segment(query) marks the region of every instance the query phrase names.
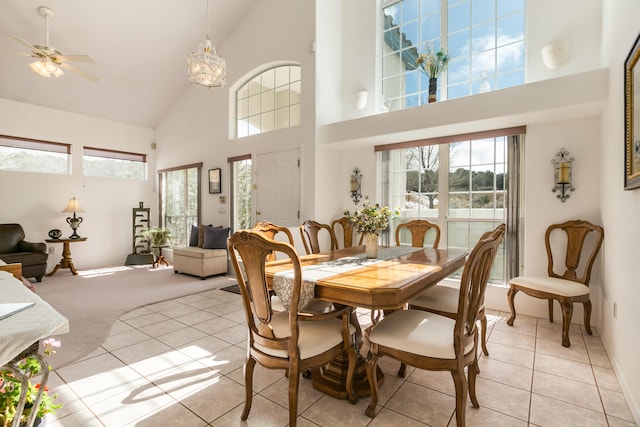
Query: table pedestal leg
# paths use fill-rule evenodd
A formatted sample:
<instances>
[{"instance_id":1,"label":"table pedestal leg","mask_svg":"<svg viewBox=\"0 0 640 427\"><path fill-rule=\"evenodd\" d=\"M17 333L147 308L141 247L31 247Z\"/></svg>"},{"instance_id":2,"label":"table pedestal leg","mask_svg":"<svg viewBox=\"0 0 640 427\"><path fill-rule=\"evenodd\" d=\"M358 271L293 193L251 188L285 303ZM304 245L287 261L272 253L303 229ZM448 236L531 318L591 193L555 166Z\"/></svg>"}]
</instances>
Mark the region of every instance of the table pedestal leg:
<instances>
[{"instance_id":1,"label":"table pedestal leg","mask_svg":"<svg viewBox=\"0 0 640 427\"><path fill-rule=\"evenodd\" d=\"M346 391L346 379L348 368L348 357L345 351L343 352L319 373L312 370L312 385L316 389L339 399L347 399L348 395ZM366 359L359 355L358 358L353 383L356 394L360 397L370 396L370 387L366 373ZM382 385L384 381L384 375L378 365L377 370L378 386Z\"/></svg>"},{"instance_id":2,"label":"table pedestal leg","mask_svg":"<svg viewBox=\"0 0 640 427\"><path fill-rule=\"evenodd\" d=\"M342 352L320 372L312 371L312 385L318 390L340 399L346 399L349 397L346 391L346 382L349 360L346 352ZM354 344L357 357L356 367L354 375L353 384L356 394L360 397L371 396L370 387L366 372L366 359L362 357L359 351L362 345L362 332L354 309L351 315L351 323L356 327L355 340ZM377 372L378 386L382 385L384 381L384 375L378 365Z\"/></svg>"},{"instance_id":3,"label":"table pedestal leg","mask_svg":"<svg viewBox=\"0 0 640 427\"><path fill-rule=\"evenodd\" d=\"M74 266L71 255L70 248L70 243L66 240L63 244L63 254L61 261L55 266L54 270L47 274L46 276L51 276L57 272L61 268L66 268L70 269L73 275L77 275L78 274Z\"/></svg>"}]
</instances>

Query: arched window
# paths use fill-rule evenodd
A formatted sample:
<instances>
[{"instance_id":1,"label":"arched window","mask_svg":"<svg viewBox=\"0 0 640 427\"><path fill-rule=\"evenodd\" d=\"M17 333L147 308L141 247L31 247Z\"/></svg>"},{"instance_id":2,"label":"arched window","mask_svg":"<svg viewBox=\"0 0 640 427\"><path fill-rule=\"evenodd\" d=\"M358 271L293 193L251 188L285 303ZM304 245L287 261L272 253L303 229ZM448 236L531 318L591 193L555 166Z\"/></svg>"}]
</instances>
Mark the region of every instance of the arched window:
<instances>
[{"instance_id":1,"label":"arched window","mask_svg":"<svg viewBox=\"0 0 640 427\"><path fill-rule=\"evenodd\" d=\"M294 126L299 125L301 121L301 67L297 65L283 65L271 68L256 75L239 88L236 93L236 137L239 138Z\"/></svg>"}]
</instances>

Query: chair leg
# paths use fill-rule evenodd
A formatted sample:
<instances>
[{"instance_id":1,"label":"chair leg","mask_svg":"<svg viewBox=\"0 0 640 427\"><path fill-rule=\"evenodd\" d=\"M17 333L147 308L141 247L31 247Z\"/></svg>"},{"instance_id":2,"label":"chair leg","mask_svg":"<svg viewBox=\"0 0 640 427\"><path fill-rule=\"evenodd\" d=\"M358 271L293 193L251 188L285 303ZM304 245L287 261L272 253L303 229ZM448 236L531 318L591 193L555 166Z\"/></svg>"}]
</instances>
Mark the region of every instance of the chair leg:
<instances>
[{"instance_id":1,"label":"chair leg","mask_svg":"<svg viewBox=\"0 0 640 427\"><path fill-rule=\"evenodd\" d=\"M401 378L404 378L406 374L406 364L403 362L401 362L397 375Z\"/></svg>"},{"instance_id":2,"label":"chair leg","mask_svg":"<svg viewBox=\"0 0 640 427\"><path fill-rule=\"evenodd\" d=\"M472 402L474 408L479 408L479 404L477 399L475 387L476 385L476 379L477 375L480 371L479 368L477 358L468 368L468 378L469 396Z\"/></svg>"},{"instance_id":3,"label":"chair leg","mask_svg":"<svg viewBox=\"0 0 640 427\"><path fill-rule=\"evenodd\" d=\"M561 304L563 316L562 337L562 345L565 347L570 347L569 332L570 325L572 316L573 304L571 300L561 299Z\"/></svg>"},{"instance_id":4,"label":"chair leg","mask_svg":"<svg viewBox=\"0 0 640 427\"><path fill-rule=\"evenodd\" d=\"M516 317L516 313L515 309L514 300L515 296L518 291L512 284L508 292L508 302L510 307L511 313L511 314L510 318L506 321L509 326L513 326L514 321Z\"/></svg>"},{"instance_id":5,"label":"chair leg","mask_svg":"<svg viewBox=\"0 0 640 427\"><path fill-rule=\"evenodd\" d=\"M451 372L452 377L455 385L456 401L456 421L457 427L465 427L466 398L468 391L467 389L468 387L464 372L464 367Z\"/></svg>"},{"instance_id":6,"label":"chair leg","mask_svg":"<svg viewBox=\"0 0 640 427\"><path fill-rule=\"evenodd\" d=\"M296 372L290 372L289 379L289 386L288 390L289 396L289 423L290 427L295 427L297 423L297 406L298 402L299 380L300 376L296 368Z\"/></svg>"},{"instance_id":7,"label":"chair leg","mask_svg":"<svg viewBox=\"0 0 640 427\"><path fill-rule=\"evenodd\" d=\"M489 353L487 347L487 324L488 322L485 314L483 310L480 314L481 330L482 335L482 339L481 343L483 352L485 356L489 356Z\"/></svg>"},{"instance_id":8,"label":"chair leg","mask_svg":"<svg viewBox=\"0 0 640 427\"><path fill-rule=\"evenodd\" d=\"M245 403L243 411L241 415L241 420L244 421L247 419L251 409L252 403L252 387L253 373L256 362L253 358L249 357L246 361L244 366L245 388Z\"/></svg>"},{"instance_id":9,"label":"chair leg","mask_svg":"<svg viewBox=\"0 0 640 427\"><path fill-rule=\"evenodd\" d=\"M354 387L354 380L356 368L358 357L355 349L353 345L347 349L348 360L348 364L346 386L346 390L348 398L350 403L353 404L357 403L359 397Z\"/></svg>"},{"instance_id":10,"label":"chair leg","mask_svg":"<svg viewBox=\"0 0 640 427\"><path fill-rule=\"evenodd\" d=\"M590 322L591 313L592 307L590 300L587 301L583 303L584 309L584 323L586 332L590 335L592 335L593 334L591 329Z\"/></svg>"},{"instance_id":11,"label":"chair leg","mask_svg":"<svg viewBox=\"0 0 640 427\"><path fill-rule=\"evenodd\" d=\"M554 319L553 318L553 299L549 298L551 299L548 299L548 307L549 317L550 323L553 323Z\"/></svg>"},{"instance_id":12,"label":"chair leg","mask_svg":"<svg viewBox=\"0 0 640 427\"><path fill-rule=\"evenodd\" d=\"M370 352L367 360L366 369L368 381L370 385L371 395L371 399L370 403L365 412L367 416L371 418L375 418L376 414L376 407L379 399L378 392L377 367L378 355L374 354Z\"/></svg>"}]
</instances>

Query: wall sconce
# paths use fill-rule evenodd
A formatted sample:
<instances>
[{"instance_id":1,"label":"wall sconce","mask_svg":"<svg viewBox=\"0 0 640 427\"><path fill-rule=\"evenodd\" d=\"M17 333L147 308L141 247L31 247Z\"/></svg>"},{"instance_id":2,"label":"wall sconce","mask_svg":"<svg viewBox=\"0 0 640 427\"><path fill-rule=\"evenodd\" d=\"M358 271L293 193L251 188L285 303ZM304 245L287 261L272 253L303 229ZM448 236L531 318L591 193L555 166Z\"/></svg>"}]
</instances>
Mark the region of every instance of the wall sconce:
<instances>
[{"instance_id":1,"label":"wall sconce","mask_svg":"<svg viewBox=\"0 0 640 427\"><path fill-rule=\"evenodd\" d=\"M351 175L350 180L350 189L351 197L355 204L357 205L361 197L361 181L362 175L357 167L356 167Z\"/></svg>"},{"instance_id":2,"label":"wall sconce","mask_svg":"<svg viewBox=\"0 0 640 427\"><path fill-rule=\"evenodd\" d=\"M354 97L354 104L357 110L362 111L366 106L368 98L368 91L364 90L365 91L358 91Z\"/></svg>"},{"instance_id":3,"label":"wall sconce","mask_svg":"<svg viewBox=\"0 0 640 427\"><path fill-rule=\"evenodd\" d=\"M572 164L575 160L574 157L569 157L569 152L562 148L556 155L556 158L551 161L554 165L554 187L551 192L560 192L557 196L563 203L564 201L571 196L567 193L570 191L576 191L572 184Z\"/></svg>"},{"instance_id":4,"label":"wall sconce","mask_svg":"<svg viewBox=\"0 0 640 427\"><path fill-rule=\"evenodd\" d=\"M547 68L553 70L559 68L567 62L569 55L569 45L565 42L556 41L550 43L543 47L542 52L543 62Z\"/></svg>"}]
</instances>

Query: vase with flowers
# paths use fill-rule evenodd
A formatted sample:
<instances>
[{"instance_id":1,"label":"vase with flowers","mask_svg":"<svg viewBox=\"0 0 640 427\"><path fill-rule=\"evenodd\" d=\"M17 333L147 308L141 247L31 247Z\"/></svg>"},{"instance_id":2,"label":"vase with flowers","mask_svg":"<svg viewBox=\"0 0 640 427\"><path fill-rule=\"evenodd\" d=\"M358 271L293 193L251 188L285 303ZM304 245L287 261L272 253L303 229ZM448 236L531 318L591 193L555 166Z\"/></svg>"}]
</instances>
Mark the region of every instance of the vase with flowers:
<instances>
[{"instance_id":1,"label":"vase with flowers","mask_svg":"<svg viewBox=\"0 0 640 427\"><path fill-rule=\"evenodd\" d=\"M44 362L44 357L49 356L55 353L55 348L60 346L60 342L51 338L43 341L44 354L41 358L33 355L24 357L16 363L17 369L27 376L27 389L25 395L24 407L19 422L19 426L24 426L30 421L35 420L33 426L42 425L42 421L48 413L53 413L63 405L54 402L58 394L49 394L46 384L43 388L40 383L33 384L31 378L35 375L42 374L42 368L51 370L51 367ZM0 426L7 427L13 424L19 408L22 386L21 380L12 369L0 368Z\"/></svg>"},{"instance_id":2,"label":"vase with flowers","mask_svg":"<svg viewBox=\"0 0 640 427\"><path fill-rule=\"evenodd\" d=\"M428 44L424 52L420 53L416 61L417 66L429 79L428 103L436 102L437 79L440 74L446 70L449 62L449 56L447 53L446 49L435 50L432 45Z\"/></svg>"},{"instance_id":3,"label":"vase with flowers","mask_svg":"<svg viewBox=\"0 0 640 427\"><path fill-rule=\"evenodd\" d=\"M348 218L354 229L358 232L364 234L364 239L366 251L367 258L376 258L378 251L378 233L388 227L391 217L399 215L399 208L393 211L387 206L381 206L379 203L371 204L368 196L365 196L361 207L352 212L346 211L344 213Z\"/></svg>"}]
</instances>

